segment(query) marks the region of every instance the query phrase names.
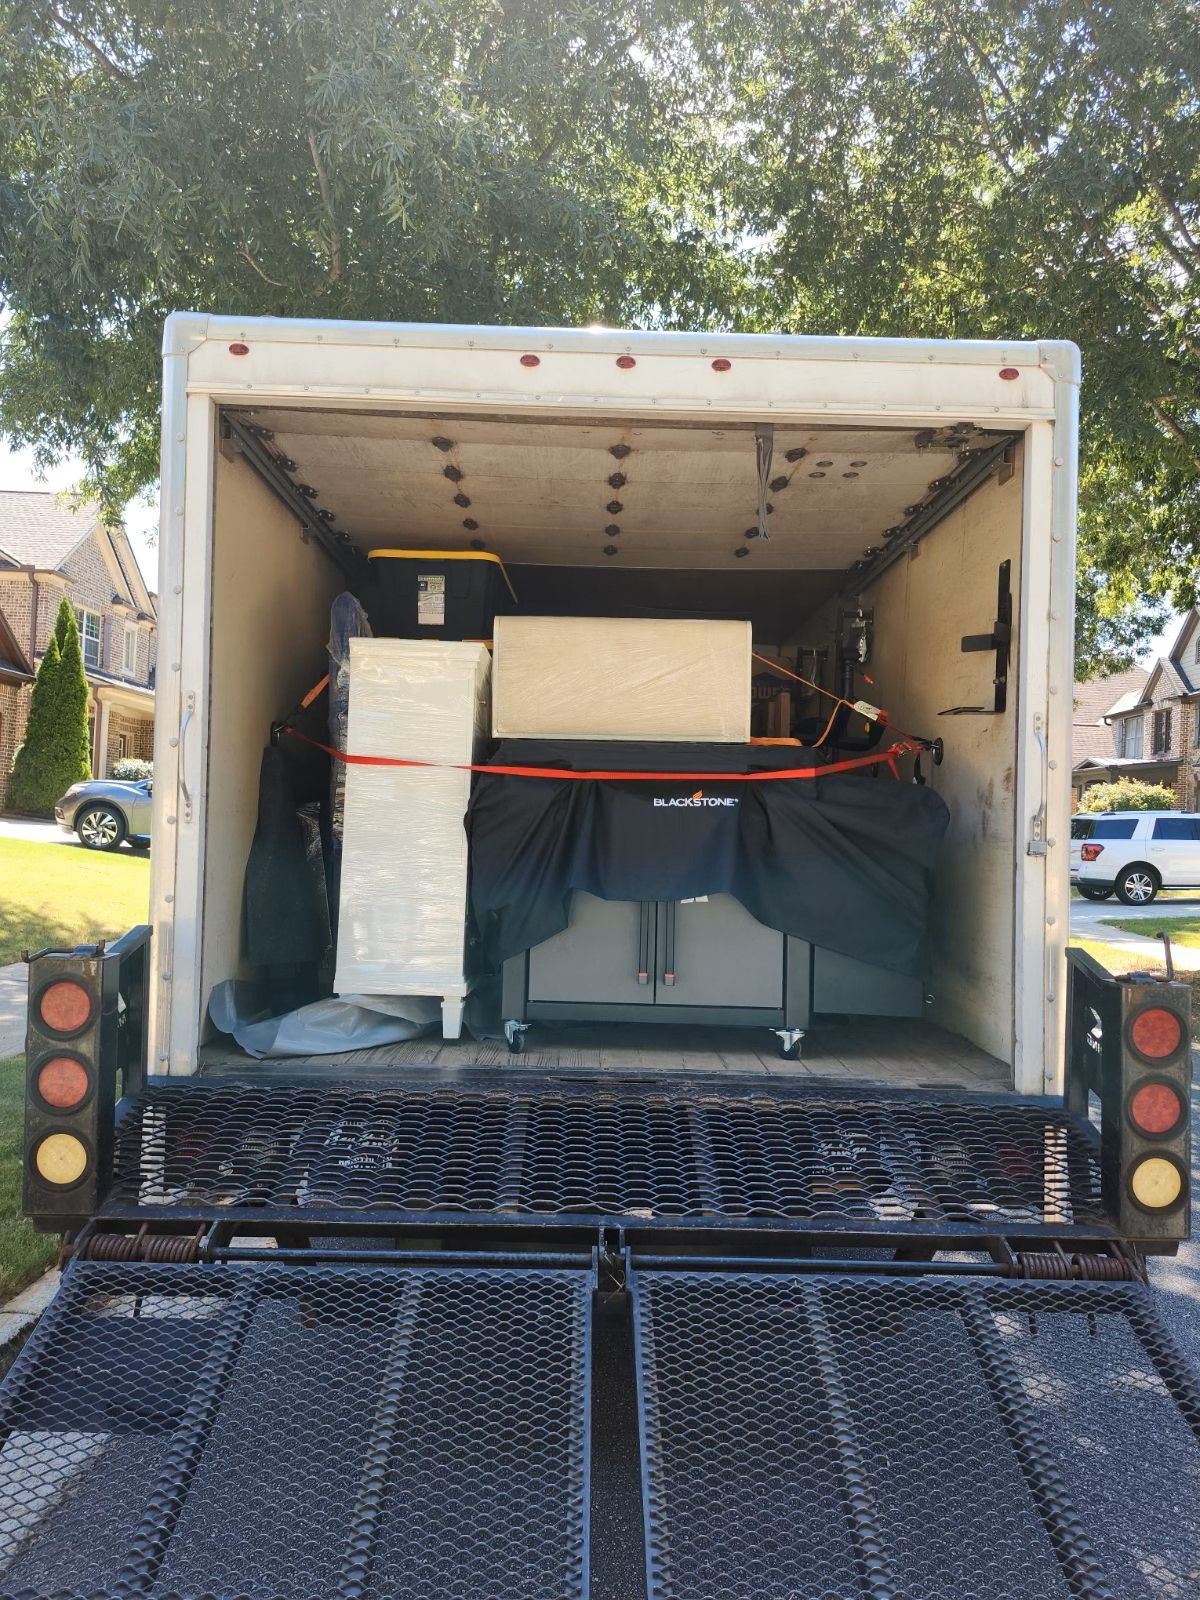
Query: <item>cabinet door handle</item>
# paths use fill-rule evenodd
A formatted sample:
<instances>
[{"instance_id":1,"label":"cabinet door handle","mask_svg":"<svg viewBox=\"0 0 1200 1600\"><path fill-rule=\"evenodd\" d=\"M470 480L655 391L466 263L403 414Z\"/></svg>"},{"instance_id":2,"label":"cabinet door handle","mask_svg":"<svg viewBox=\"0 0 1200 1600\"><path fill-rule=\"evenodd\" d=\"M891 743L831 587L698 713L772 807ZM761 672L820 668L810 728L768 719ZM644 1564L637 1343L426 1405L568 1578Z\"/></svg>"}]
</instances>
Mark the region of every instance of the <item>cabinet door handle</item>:
<instances>
[{"instance_id":1,"label":"cabinet door handle","mask_svg":"<svg viewBox=\"0 0 1200 1600\"><path fill-rule=\"evenodd\" d=\"M676 903L675 901L665 903L664 910L664 966L662 974L662 981L665 987L674 987L677 975L675 967Z\"/></svg>"}]
</instances>

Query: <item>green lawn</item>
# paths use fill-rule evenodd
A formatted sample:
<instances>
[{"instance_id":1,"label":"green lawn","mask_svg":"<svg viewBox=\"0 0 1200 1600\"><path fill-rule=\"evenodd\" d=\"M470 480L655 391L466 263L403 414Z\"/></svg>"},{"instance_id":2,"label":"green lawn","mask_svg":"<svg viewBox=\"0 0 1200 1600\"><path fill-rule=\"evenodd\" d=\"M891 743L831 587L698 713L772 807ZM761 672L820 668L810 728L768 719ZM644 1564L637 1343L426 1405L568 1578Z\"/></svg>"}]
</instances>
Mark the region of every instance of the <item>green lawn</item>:
<instances>
[{"instance_id":1,"label":"green lawn","mask_svg":"<svg viewBox=\"0 0 1200 1600\"><path fill-rule=\"evenodd\" d=\"M1157 938L1161 926L1169 933L1173 943L1192 948L1200 948L1200 917L1166 917L1159 926L1153 919L1135 919L1105 918L1103 925L1146 937Z\"/></svg>"},{"instance_id":2,"label":"green lawn","mask_svg":"<svg viewBox=\"0 0 1200 1600\"><path fill-rule=\"evenodd\" d=\"M54 1260L58 1245L57 1236L40 1234L21 1215L21 1192L24 1101L24 1060L23 1056L0 1060L0 1301L5 1300L34 1279Z\"/></svg>"},{"instance_id":3,"label":"green lawn","mask_svg":"<svg viewBox=\"0 0 1200 1600\"><path fill-rule=\"evenodd\" d=\"M149 856L124 848L112 853L91 852L72 845L0 838L0 966L18 962L24 949L35 950L51 944L72 944L115 936L148 919Z\"/></svg>"},{"instance_id":4,"label":"green lawn","mask_svg":"<svg viewBox=\"0 0 1200 1600\"><path fill-rule=\"evenodd\" d=\"M1139 962L1126 951L1098 940L1072 936L1069 944L1083 949L1111 973L1120 974L1130 971L1135 966L1151 971L1157 963L1151 962Z\"/></svg>"}]
</instances>

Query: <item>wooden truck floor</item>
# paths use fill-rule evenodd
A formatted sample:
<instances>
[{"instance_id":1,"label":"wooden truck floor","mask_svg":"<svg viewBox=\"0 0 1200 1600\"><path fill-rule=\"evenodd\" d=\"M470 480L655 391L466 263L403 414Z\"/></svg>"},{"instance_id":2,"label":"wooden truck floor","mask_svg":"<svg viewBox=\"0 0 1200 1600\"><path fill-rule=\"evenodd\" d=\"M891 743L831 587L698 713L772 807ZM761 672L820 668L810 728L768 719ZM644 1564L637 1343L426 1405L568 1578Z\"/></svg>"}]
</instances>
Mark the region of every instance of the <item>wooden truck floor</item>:
<instances>
[{"instance_id":1,"label":"wooden truck floor","mask_svg":"<svg viewBox=\"0 0 1200 1600\"><path fill-rule=\"evenodd\" d=\"M200 1071L206 1075L221 1075L277 1065L282 1073L381 1073L390 1067L481 1065L511 1068L596 1068L658 1075L666 1071L870 1081L909 1087L932 1085L998 1092L1012 1089L1011 1067L966 1040L931 1023L918 1020L881 1019L842 1025L820 1024L805 1036L800 1061L781 1059L769 1030L626 1024L538 1024L531 1030L524 1054L514 1058L503 1042L465 1038L449 1043L433 1036L357 1051L256 1063L227 1038L210 1041L200 1051Z\"/></svg>"}]
</instances>

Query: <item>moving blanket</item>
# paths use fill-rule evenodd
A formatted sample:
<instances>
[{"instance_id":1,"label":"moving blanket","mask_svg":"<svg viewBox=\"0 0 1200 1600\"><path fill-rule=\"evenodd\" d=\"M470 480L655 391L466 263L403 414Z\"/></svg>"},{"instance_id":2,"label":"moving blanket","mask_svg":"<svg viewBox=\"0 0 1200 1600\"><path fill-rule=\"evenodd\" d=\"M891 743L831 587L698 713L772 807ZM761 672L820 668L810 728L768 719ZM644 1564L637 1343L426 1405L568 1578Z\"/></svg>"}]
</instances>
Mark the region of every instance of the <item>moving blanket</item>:
<instances>
[{"instance_id":1,"label":"moving blanket","mask_svg":"<svg viewBox=\"0 0 1200 1600\"><path fill-rule=\"evenodd\" d=\"M923 975L930 873L949 820L946 804L932 789L865 772L768 782L562 780L479 774L467 817L471 867L470 906L484 961L491 969L567 927L571 892L578 889L608 900L672 900L729 892L765 925L859 960L912 976ZM502 742L490 763L571 769L670 772L746 772L820 766L813 751L792 746L513 740Z\"/></svg>"}]
</instances>

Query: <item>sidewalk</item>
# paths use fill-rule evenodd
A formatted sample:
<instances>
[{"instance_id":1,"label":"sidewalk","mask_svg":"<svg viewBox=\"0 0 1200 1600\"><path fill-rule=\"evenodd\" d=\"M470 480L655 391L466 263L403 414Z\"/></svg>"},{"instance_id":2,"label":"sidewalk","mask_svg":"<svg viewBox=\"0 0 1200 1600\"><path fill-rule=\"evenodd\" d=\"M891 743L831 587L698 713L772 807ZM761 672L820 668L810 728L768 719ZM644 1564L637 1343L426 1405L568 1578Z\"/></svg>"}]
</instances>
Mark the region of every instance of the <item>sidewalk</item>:
<instances>
[{"instance_id":1,"label":"sidewalk","mask_svg":"<svg viewBox=\"0 0 1200 1600\"><path fill-rule=\"evenodd\" d=\"M29 1286L0 1307L0 1347L4 1346L21 1334L35 1322L52 1300L61 1280L61 1270L51 1267Z\"/></svg>"},{"instance_id":2,"label":"sidewalk","mask_svg":"<svg viewBox=\"0 0 1200 1600\"><path fill-rule=\"evenodd\" d=\"M26 1000L27 990L27 968L22 961L0 968L0 1060L23 1053L25 1042Z\"/></svg>"},{"instance_id":3,"label":"sidewalk","mask_svg":"<svg viewBox=\"0 0 1200 1600\"><path fill-rule=\"evenodd\" d=\"M0 838L12 838L38 843L58 843L79 844L74 835L60 829L54 821L0 814Z\"/></svg>"},{"instance_id":4,"label":"sidewalk","mask_svg":"<svg viewBox=\"0 0 1200 1600\"><path fill-rule=\"evenodd\" d=\"M1075 936L1098 941L1127 955L1132 969L1138 966L1162 965L1164 961L1164 949L1161 939L1132 934L1103 923L1097 923L1085 928L1072 929ZM1172 953L1175 967L1180 972L1200 972L1200 950L1172 942ZM1163 923L1169 933L1169 920Z\"/></svg>"}]
</instances>

